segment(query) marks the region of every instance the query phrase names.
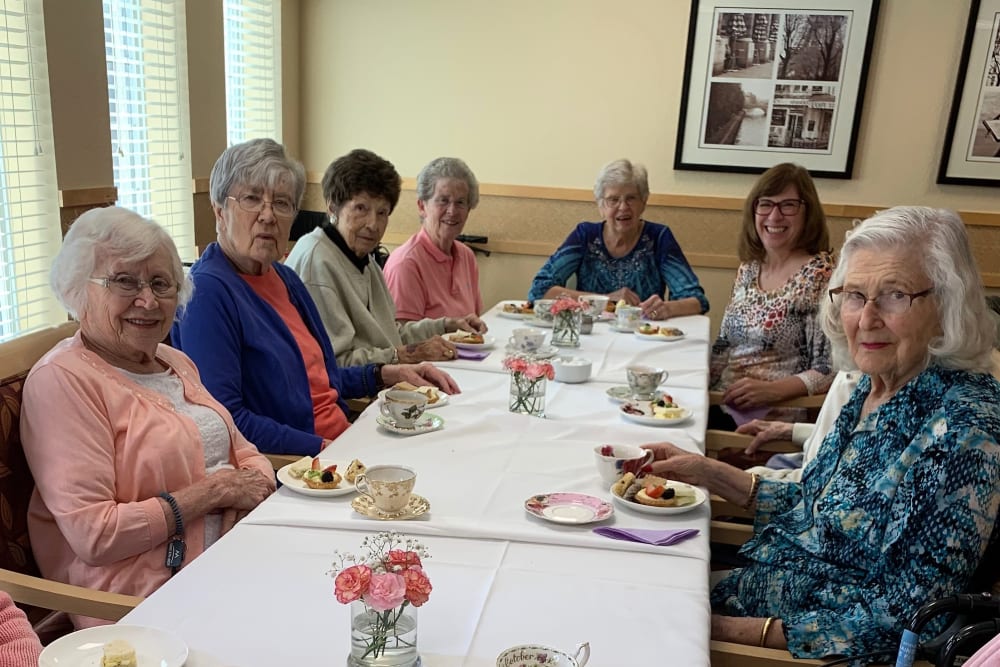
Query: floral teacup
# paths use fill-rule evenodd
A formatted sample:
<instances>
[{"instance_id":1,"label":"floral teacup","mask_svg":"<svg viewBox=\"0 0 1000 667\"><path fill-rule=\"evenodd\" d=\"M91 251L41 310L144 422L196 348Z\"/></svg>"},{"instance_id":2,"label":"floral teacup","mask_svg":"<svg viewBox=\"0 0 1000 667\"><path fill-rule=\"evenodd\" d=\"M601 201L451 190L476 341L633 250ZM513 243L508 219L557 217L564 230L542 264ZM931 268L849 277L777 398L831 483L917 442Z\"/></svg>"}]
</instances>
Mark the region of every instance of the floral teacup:
<instances>
[{"instance_id":1,"label":"floral teacup","mask_svg":"<svg viewBox=\"0 0 1000 667\"><path fill-rule=\"evenodd\" d=\"M594 447L595 460L597 469L603 481L610 486L619 480L625 472L632 472L638 474L639 470L653 459L653 452L637 446L621 444L617 445L599 445Z\"/></svg>"},{"instance_id":2,"label":"floral teacup","mask_svg":"<svg viewBox=\"0 0 1000 667\"><path fill-rule=\"evenodd\" d=\"M408 504L415 484L416 472L410 468L399 465L377 465L369 468L357 476L355 483L357 490L370 498L377 509L384 513L400 513Z\"/></svg>"},{"instance_id":3,"label":"floral teacup","mask_svg":"<svg viewBox=\"0 0 1000 667\"><path fill-rule=\"evenodd\" d=\"M590 656L589 643L584 643L579 645L572 656L553 648L540 645L521 645L510 648L502 652L497 658L495 667L584 667L588 661Z\"/></svg>"}]
</instances>

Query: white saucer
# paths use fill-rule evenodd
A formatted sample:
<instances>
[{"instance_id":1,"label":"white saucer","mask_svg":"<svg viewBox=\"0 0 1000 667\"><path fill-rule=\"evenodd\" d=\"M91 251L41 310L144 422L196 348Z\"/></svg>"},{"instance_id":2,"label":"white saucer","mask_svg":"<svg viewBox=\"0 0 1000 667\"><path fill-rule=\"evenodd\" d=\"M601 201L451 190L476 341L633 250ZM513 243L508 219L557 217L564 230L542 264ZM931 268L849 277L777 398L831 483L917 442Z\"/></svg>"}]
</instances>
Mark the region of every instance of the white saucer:
<instances>
[{"instance_id":1,"label":"white saucer","mask_svg":"<svg viewBox=\"0 0 1000 667\"><path fill-rule=\"evenodd\" d=\"M101 625L80 630L57 639L44 648L39 658L39 667L55 667L101 665L104 644L116 639L127 641L135 650L138 664L162 667L182 667L188 659L188 646L177 635L155 628L133 625Z\"/></svg>"},{"instance_id":2,"label":"white saucer","mask_svg":"<svg viewBox=\"0 0 1000 667\"><path fill-rule=\"evenodd\" d=\"M684 408L684 416L676 418L660 418L652 416L651 401L633 401L622 405L619 409L619 413L624 419L648 426L663 427L676 425L686 421L691 417L693 413L690 409ZM625 410L626 407L641 409L643 413L642 415L630 413Z\"/></svg>"},{"instance_id":3,"label":"white saucer","mask_svg":"<svg viewBox=\"0 0 1000 667\"><path fill-rule=\"evenodd\" d=\"M547 359L557 356L560 352L557 347L550 345L544 345L534 352L525 352L514 347L508 344L505 348L505 352L513 354L521 354L541 359Z\"/></svg>"},{"instance_id":4,"label":"white saucer","mask_svg":"<svg viewBox=\"0 0 1000 667\"><path fill-rule=\"evenodd\" d=\"M621 333L635 333L635 327L620 327L617 323L617 321L611 323L609 328L613 331Z\"/></svg>"},{"instance_id":5,"label":"white saucer","mask_svg":"<svg viewBox=\"0 0 1000 667\"><path fill-rule=\"evenodd\" d=\"M553 320L543 320L532 316L533 317L527 317L522 321L525 325L542 328L553 328Z\"/></svg>"},{"instance_id":6,"label":"white saucer","mask_svg":"<svg viewBox=\"0 0 1000 667\"><path fill-rule=\"evenodd\" d=\"M352 500L352 508L361 515L378 520L406 520L418 517L426 513L430 508L429 500L416 494L411 494L407 506L397 513L386 513L376 507L370 496L360 494Z\"/></svg>"},{"instance_id":7,"label":"white saucer","mask_svg":"<svg viewBox=\"0 0 1000 667\"><path fill-rule=\"evenodd\" d=\"M356 490L353 484L348 482L344 479L339 487L334 489L315 489L310 487L300 478L291 477L290 470L294 463L281 468L277 471L276 476L283 486L291 491L304 495L318 497L334 497L354 493ZM321 457L320 462L323 468L336 463L338 464L337 472L343 475L349 465L339 461L326 460Z\"/></svg>"},{"instance_id":8,"label":"white saucer","mask_svg":"<svg viewBox=\"0 0 1000 667\"><path fill-rule=\"evenodd\" d=\"M525 511L537 517L551 522L563 524L582 524L593 523L605 520L613 514L613 507L604 500L590 495L575 493L551 493L531 496L524 503Z\"/></svg>"},{"instance_id":9,"label":"white saucer","mask_svg":"<svg viewBox=\"0 0 1000 667\"><path fill-rule=\"evenodd\" d=\"M606 391L607 396L612 400L616 402L622 403L630 401L640 400L635 397L629 387L625 385L609 387ZM658 388L654 394L661 392Z\"/></svg>"},{"instance_id":10,"label":"white saucer","mask_svg":"<svg viewBox=\"0 0 1000 667\"><path fill-rule=\"evenodd\" d=\"M396 425L391 419L381 414L376 415L376 422L384 429L392 433L403 435L415 435L434 431L443 428L444 422L442 418L432 413L425 412L418 421L414 423L412 427L404 427Z\"/></svg>"}]
</instances>

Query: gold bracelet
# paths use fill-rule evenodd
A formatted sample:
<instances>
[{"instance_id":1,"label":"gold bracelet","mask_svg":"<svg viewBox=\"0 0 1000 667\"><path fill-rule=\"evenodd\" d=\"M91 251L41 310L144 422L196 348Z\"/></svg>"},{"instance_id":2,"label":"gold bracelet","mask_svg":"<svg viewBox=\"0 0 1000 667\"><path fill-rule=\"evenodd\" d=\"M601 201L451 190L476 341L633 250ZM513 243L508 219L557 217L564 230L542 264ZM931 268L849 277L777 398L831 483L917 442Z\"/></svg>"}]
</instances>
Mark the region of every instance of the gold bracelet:
<instances>
[{"instance_id":1,"label":"gold bracelet","mask_svg":"<svg viewBox=\"0 0 1000 667\"><path fill-rule=\"evenodd\" d=\"M746 502L743 507L746 509L750 509L756 500L758 492L760 480L759 474L751 473L751 485Z\"/></svg>"},{"instance_id":2,"label":"gold bracelet","mask_svg":"<svg viewBox=\"0 0 1000 667\"><path fill-rule=\"evenodd\" d=\"M772 616L766 619L763 625L760 640L759 647L766 647L766 640L770 629L772 625L776 619L776 617Z\"/></svg>"}]
</instances>

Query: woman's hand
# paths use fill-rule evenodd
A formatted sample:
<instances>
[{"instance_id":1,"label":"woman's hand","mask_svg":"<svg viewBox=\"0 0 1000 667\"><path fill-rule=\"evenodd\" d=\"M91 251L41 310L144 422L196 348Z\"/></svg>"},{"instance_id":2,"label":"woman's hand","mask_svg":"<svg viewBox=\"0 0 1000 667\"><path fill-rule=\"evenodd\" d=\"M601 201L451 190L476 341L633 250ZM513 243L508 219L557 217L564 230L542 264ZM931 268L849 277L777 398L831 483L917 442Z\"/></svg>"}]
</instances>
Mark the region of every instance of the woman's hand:
<instances>
[{"instance_id":1,"label":"woman's hand","mask_svg":"<svg viewBox=\"0 0 1000 667\"><path fill-rule=\"evenodd\" d=\"M455 359L457 355L456 347L449 341L440 336L436 336L416 344L411 344L397 348L399 363L418 363L424 361L438 361Z\"/></svg>"},{"instance_id":2,"label":"woman's hand","mask_svg":"<svg viewBox=\"0 0 1000 667\"><path fill-rule=\"evenodd\" d=\"M422 363L418 364L387 365L382 368L382 378L387 387L403 381L419 386L432 385L449 394L457 394L461 392L457 384L451 376L429 363Z\"/></svg>"},{"instance_id":3,"label":"woman's hand","mask_svg":"<svg viewBox=\"0 0 1000 667\"><path fill-rule=\"evenodd\" d=\"M654 456L651 465L653 473L660 476L697 486L707 486L705 478L705 457L699 454L694 454L681 449L669 442L662 442L642 445L642 448L653 452Z\"/></svg>"},{"instance_id":4,"label":"woman's hand","mask_svg":"<svg viewBox=\"0 0 1000 667\"><path fill-rule=\"evenodd\" d=\"M220 485L221 490L219 507L226 509L245 510L252 510L271 494L276 489L274 480L263 475L258 469L223 469L211 474L215 482Z\"/></svg>"},{"instance_id":5,"label":"woman's hand","mask_svg":"<svg viewBox=\"0 0 1000 667\"><path fill-rule=\"evenodd\" d=\"M785 395L777 388L773 382L744 377L731 384L725 391L723 395L723 402L739 409L747 409L772 405L785 399Z\"/></svg>"},{"instance_id":6,"label":"woman's hand","mask_svg":"<svg viewBox=\"0 0 1000 667\"><path fill-rule=\"evenodd\" d=\"M669 304L663 300L660 296L655 294L639 304L642 309L643 316L651 320L665 320L672 316Z\"/></svg>"},{"instance_id":7,"label":"woman's hand","mask_svg":"<svg viewBox=\"0 0 1000 667\"><path fill-rule=\"evenodd\" d=\"M486 323L481 320L477 315L471 313L459 318L445 318L445 332L452 332L460 330L483 334L488 330Z\"/></svg>"},{"instance_id":8,"label":"woman's hand","mask_svg":"<svg viewBox=\"0 0 1000 667\"><path fill-rule=\"evenodd\" d=\"M626 287L623 287L608 294L609 300L614 303L624 300L628 305L635 306L640 304L640 299L638 295L630 289Z\"/></svg>"},{"instance_id":9,"label":"woman's hand","mask_svg":"<svg viewBox=\"0 0 1000 667\"><path fill-rule=\"evenodd\" d=\"M755 436L745 450L744 454L753 454L762 444L777 440L791 440L793 424L789 422L772 421L755 419L737 427L736 432L742 434Z\"/></svg>"},{"instance_id":10,"label":"woman's hand","mask_svg":"<svg viewBox=\"0 0 1000 667\"><path fill-rule=\"evenodd\" d=\"M718 641L723 641L752 646L760 646L763 631L767 618L722 616L713 613L711 623L711 639ZM787 649L787 642L785 641L782 620L776 618L769 626L764 646L768 648Z\"/></svg>"}]
</instances>

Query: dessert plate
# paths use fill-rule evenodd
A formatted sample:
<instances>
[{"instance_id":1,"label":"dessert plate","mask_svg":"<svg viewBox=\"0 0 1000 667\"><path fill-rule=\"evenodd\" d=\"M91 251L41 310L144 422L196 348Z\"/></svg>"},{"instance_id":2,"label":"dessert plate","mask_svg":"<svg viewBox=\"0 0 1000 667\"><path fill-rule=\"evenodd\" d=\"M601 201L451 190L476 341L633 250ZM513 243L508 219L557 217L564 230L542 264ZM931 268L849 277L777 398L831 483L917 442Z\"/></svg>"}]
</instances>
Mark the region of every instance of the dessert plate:
<instances>
[{"instance_id":1,"label":"dessert plate","mask_svg":"<svg viewBox=\"0 0 1000 667\"><path fill-rule=\"evenodd\" d=\"M427 406L436 408L445 406L450 403L450 395L440 390L436 390L437 400L433 402L428 401ZM387 391L396 388L394 387L390 387L379 391L378 396L379 402L384 401L384 397ZM417 393L423 393L422 391Z\"/></svg>"},{"instance_id":2,"label":"dessert plate","mask_svg":"<svg viewBox=\"0 0 1000 667\"><path fill-rule=\"evenodd\" d=\"M602 521L613 515L613 507L604 500L590 495L575 493L551 493L532 496L525 501L524 506L527 512L542 519L555 523L566 524L586 524Z\"/></svg>"},{"instance_id":3,"label":"dessert plate","mask_svg":"<svg viewBox=\"0 0 1000 667\"><path fill-rule=\"evenodd\" d=\"M672 333L668 335L663 334L658 332L653 334L645 333L636 330L634 335L638 338L643 340L664 342L675 341L683 339L686 335L682 332L677 334ZM677 332L681 330L673 330Z\"/></svg>"},{"instance_id":4,"label":"dessert plate","mask_svg":"<svg viewBox=\"0 0 1000 667\"><path fill-rule=\"evenodd\" d=\"M505 310L505 307L516 307L520 309L528 302L524 300L506 300L499 303L498 315L510 319L524 319L528 317L533 317L534 314L533 309L529 309L525 312L520 310L514 311Z\"/></svg>"},{"instance_id":5,"label":"dessert plate","mask_svg":"<svg viewBox=\"0 0 1000 667\"><path fill-rule=\"evenodd\" d=\"M426 513L430 508L429 500L416 494L411 494L408 504L399 513L386 513L376 507L371 497L360 494L352 500L352 508L360 514L369 518L380 520L406 520L418 517Z\"/></svg>"},{"instance_id":6,"label":"dessert plate","mask_svg":"<svg viewBox=\"0 0 1000 667\"><path fill-rule=\"evenodd\" d=\"M425 412L412 426L408 427L399 426L392 420L384 415L380 414L376 415L376 422L384 429L392 433L403 435L416 435L433 431L443 428L444 422L442 418L434 414Z\"/></svg>"},{"instance_id":7,"label":"dessert plate","mask_svg":"<svg viewBox=\"0 0 1000 667\"><path fill-rule=\"evenodd\" d=\"M456 331L450 334L446 334L445 338L446 338L458 348L473 350L483 350L492 348L495 344L495 338L492 336L487 334L483 336L483 343L473 343L461 342L461 340L455 340L455 337L459 337L462 335Z\"/></svg>"},{"instance_id":8,"label":"dessert plate","mask_svg":"<svg viewBox=\"0 0 1000 667\"><path fill-rule=\"evenodd\" d=\"M335 497L356 492L354 485L343 479L338 487L334 489L316 489L309 487L302 479L291 476L290 469L296 464L292 463L282 467L277 471L276 475L279 482L291 491L304 495L318 497ZM343 475L349 464L338 461L321 459L320 464L324 468L337 463L337 473Z\"/></svg>"},{"instance_id":9,"label":"dessert plate","mask_svg":"<svg viewBox=\"0 0 1000 667\"><path fill-rule=\"evenodd\" d=\"M39 667L80 667L99 666L102 661L104 644L114 640L124 640L134 647L138 665L155 665L159 667L182 667L188 657L188 647L180 638L171 633L155 628L133 625L103 625L83 629L64 636L54 641L44 648L39 658Z\"/></svg>"},{"instance_id":10,"label":"dessert plate","mask_svg":"<svg viewBox=\"0 0 1000 667\"><path fill-rule=\"evenodd\" d=\"M626 420L649 426L663 427L677 425L689 419L693 413L690 409L680 408L684 412L683 416L675 418L668 418L654 417L652 412L651 401L631 401L622 405L619 409L621 416ZM643 414L638 414L627 411L627 408L641 410Z\"/></svg>"},{"instance_id":11,"label":"dessert plate","mask_svg":"<svg viewBox=\"0 0 1000 667\"><path fill-rule=\"evenodd\" d=\"M541 359L547 359L559 355L559 350L557 347L550 345L544 345L533 352L525 352L514 347L508 344L505 348L506 353L529 355Z\"/></svg>"},{"instance_id":12,"label":"dessert plate","mask_svg":"<svg viewBox=\"0 0 1000 667\"><path fill-rule=\"evenodd\" d=\"M553 320L545 320L541 319L531 316L524 319L523 323L528 326L543 328L553 328Z\"/></svg>"},{"instance_id":13,"label":"dessert plate","mask_svg":"<svg viewBox=\"0 0 1000 667\"><path fill-rule=\"evenodd\" d=\"M617 320L611 323L609 328L613 331L621 333L634 333L635 329L634 327L622 327L617 324Z\"/></svg>"},{"instance_id":14,"label":"dessert plate","mask_svg":"<svg viewBox=\"0 0 1000 667\"><path fill-rule=\"evenodd\" d=\"M677 514L687 512L703 504L707 499L707 495L698 487L691 486L681 482L674 481L670 481L669 486L682 487L692 489L696 499L693 503L686 505L675 507L661 507L646 505L633 501L627 500L618 495L613 490L611 493L613 501L619 505L628 509L643 513L661 515Z\"/></svg>"}]
</instances>

